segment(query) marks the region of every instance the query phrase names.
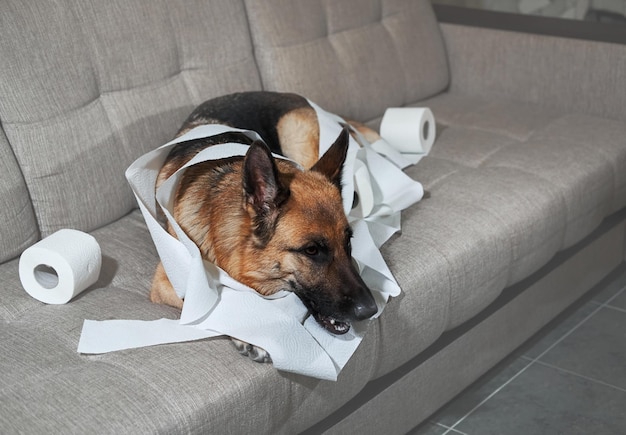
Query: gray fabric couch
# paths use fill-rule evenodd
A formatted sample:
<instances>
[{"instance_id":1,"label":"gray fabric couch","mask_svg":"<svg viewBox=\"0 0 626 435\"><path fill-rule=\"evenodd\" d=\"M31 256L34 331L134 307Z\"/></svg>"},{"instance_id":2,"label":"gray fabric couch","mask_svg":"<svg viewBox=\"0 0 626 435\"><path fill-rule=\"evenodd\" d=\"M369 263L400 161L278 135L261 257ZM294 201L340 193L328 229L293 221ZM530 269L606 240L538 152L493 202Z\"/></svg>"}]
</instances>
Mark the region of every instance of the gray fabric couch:
<instances>
[{"instance_id":1,"label":"gray fabric couch","mask_svg":"<svg viewBox=\"0 0 626 435\"><path fill-rule=\"evenodd\" d=\"M6 433L402 433L416 426L623 263L626 189L626 46L437 23L429 2L413 0L188 0L40 1L4 0L0 6L0 165L2 169L0 252L0 427ZM147 295L157 256L123 172L136 157L166 142L195 105L211 97L236 91L261 89L299 92L329 110L377 126L387 106L431 106L438 123L438 137L430 155L406 171L432 194L403 214L403 231L381 249L404 293L391 301L335 383L277 372L271 365L254 363L236 352L228 339L214 339L88 356L75 352L84 319L176 319L178 311L149 303ZM67 305L45 305L26 295L18 279L18 257L25 248L58 229L70 227L89 232L102 244L103 266L99 281Z\"/></svg>"}]
</instances>

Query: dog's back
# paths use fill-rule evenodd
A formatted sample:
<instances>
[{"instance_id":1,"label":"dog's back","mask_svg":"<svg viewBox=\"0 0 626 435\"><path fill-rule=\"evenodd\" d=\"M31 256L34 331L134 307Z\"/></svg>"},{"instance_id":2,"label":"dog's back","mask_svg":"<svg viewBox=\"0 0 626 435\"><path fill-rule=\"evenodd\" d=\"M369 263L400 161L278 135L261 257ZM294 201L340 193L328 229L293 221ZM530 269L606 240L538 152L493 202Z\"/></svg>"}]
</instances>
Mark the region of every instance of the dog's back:
<instances>
[{"instance_id":1,"label":"dog's back","mask_svg":"<svg viewBox=\"0 0 626 435\"><path fill-rule=\"evenodd\" d=\"M241 129L254 131L258 133L273 153L279 154L294 160L306 168L312 167L319 158L319 135L317 117L315 111L304 97L296 94L259 91L238 93L222 96L206 101L195 109L186 120L177 134L179 136L200 125L211 124L221 124ZM249 144L248 140L234 137L233 141ZM175 149L171 152L176 153L181 151ZM186 152L193 153L193 148Z\"/></svg>"}]
</instances>

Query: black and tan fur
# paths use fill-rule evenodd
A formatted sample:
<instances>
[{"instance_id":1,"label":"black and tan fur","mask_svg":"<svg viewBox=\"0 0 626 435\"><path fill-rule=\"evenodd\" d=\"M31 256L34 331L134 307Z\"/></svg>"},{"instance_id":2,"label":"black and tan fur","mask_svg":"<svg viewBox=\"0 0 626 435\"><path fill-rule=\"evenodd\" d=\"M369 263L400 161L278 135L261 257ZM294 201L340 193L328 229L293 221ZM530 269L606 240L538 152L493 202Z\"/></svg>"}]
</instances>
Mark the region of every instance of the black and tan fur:
<instances>
[{"instance_id":1,"label":"black and tan fur","mask_svg":"<svg viewBox=\"0 0 626 435\"><path fill-rule=\"evenodd\" d=\"M177 136L181 135L198 125L216 123L256 131L265 142L253 142L244 134L232 133L177 144L171 151L158 177L157 187L203 148L221 143L238 142L250 145L245 157L235 157L192 165L184 172L175 195L174 217L186 233L198 246L204 258L216 264L236 279L264 295L270 295L280 290L288 290L296 293L322 326L336 334L346 333L352 321L370 318L376 311L376 303L352 262L350 243L352 232L344 213L340 191L342 167L347 153L349 135L347 127L326 153L318 160L319 131L316 112L305 99L297 95L265 92L249 92L230 95L205 102L196 109L184 123ZM182 307L183 301L177 296L160 263L156 271L150 296L152 301ZM281 154L298 162L305 170L285 160L273 158L270 151ZM357 125L360 131L370 134L367 129Z\"/></svg>"}]
</instances>

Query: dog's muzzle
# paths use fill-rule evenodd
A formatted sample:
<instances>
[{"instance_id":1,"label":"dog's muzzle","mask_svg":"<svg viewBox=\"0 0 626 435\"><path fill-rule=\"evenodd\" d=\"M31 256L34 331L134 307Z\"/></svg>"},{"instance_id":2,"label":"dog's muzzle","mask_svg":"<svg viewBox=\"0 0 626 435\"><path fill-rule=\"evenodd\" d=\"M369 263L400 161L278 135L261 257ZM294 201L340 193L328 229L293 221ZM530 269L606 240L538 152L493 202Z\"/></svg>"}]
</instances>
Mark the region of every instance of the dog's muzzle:
<instances>
[{"instance_id":1,"label":"dog's muzzle","mask_svg":"<svg viewBox=\"0 0 626 435\"><path fill-rule=\"evenodd\" d=\"M342 335L346 333L350 330L352 320L360 321L368 319L377 313L378 309L377 305L369 290L364 290L361 296L357 300L352 303L351 308L346 315L342 316L324 315L314 309L311 309L313 316L318 323L329 332L336 335Z\"/></svg>"}]
</instances>

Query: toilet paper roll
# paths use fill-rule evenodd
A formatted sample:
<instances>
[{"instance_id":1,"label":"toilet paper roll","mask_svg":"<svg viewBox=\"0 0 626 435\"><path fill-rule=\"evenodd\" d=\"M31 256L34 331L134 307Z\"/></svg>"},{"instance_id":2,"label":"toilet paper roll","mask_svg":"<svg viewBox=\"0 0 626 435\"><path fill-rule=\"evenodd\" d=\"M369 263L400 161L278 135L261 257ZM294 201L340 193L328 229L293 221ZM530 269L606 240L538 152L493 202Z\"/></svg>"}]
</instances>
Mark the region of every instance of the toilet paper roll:
<instances>
[{"instance_id":1,"label":"toilet paper roll","mask_svg":"<svg viewBox=\"0 0 626 435\"><path fill-rule=\"evenodd\" d=\"M62 229L38 242L24 251L19 259L19 274L22 285L28 294L42 302L50 304L63 304L67 302L97 281L100 273L102 259L100 246L94 237L81 231L69 229Z\"/></svg>"},{"instance_id":2,"label":"toilet paper roll","mask_svg":"<svg viewBox=\"0 0 626 435\"><path fill-rule=\"evenodd\" d=\"M390 145L401 153L416 154L428 154L434 142L436 134L436 126L434 117L431 110L427 108L411 107L403 108L388 108L385 113L381 122L380 133L381 137L387 141Z\"/></svg>"}]
</instances>

